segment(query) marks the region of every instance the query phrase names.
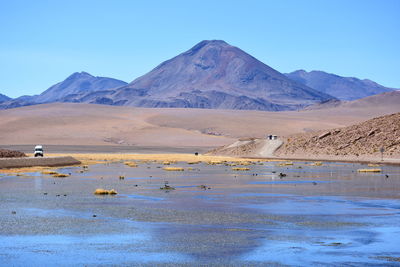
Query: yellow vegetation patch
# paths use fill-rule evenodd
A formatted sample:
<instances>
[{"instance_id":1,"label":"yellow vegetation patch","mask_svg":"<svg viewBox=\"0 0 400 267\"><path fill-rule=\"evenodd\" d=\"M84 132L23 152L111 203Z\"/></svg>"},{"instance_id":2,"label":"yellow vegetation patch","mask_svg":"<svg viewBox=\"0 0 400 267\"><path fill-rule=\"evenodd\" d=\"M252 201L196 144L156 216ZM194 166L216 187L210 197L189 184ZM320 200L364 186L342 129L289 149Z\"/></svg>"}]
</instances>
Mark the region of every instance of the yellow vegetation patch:
<instances>
[{"instance_id":1,"label":"yellow vegetation patch","mask_svg":"<svg viewBox=\"0 0 400 267\"><path fill-rule=\"evenodd\" d=\"M358 169L358 172L381 172L381 169L377 168L375 169Z\"/></svg>"},{"instance_id":2,"label":"yellow vegetation patch","mask_svg":"<svg viewBox=\"0 0 400 267\"><path fill-rule=\"evenodd\" d=\"M250 170L250 168L244 167L235 167L237 168L232 168L232 170L237 171L246 171Z\"/></svg>"},{"instance_id":3,"label":"yellow vegetation patch","mask_svg":"<svg viewBox=\"0 0 400 267\"><path fill-rule=\"evenodd\" d=\"M38 167L32 167L18 168L4 169L0 169L0 173L6 174L10 174L23 173L39 172L44 171L49 169L49 167L45 167L42 166Z\"/></svg>"},{"instance_id":4,"label":"yellow vegetation patch","mask_svg":"<svg viewBox=\"0 0 400 267\"><path fill-rule=\"evenodd\" d=\"M225 230L234 232L238 231L240 232L243 231L251 231L249 229L237 228L229 228Z\"/></svg>"},{"instance_id":5,"label":"yellow vegetation patch","mask_svg":"<svg viewBox=\"0 0 400 267\"><path fill-rule=\"evenodd\" d=\"M138 165L134 162L124 162L124 164L130 167L138 167Z\"/></svg>"},{"instance_id":6,"label":"yellow vegetation patch","mask_svg":"<svg viewBox=\"0 0 400 267\"><path fill-rule=\"evenodd\" d=\"M112 195L113 195L117 194L116 190L112 189L110 191L109 189L109 194Z\"/></svg>"},{"instance_id":7,"label":"yellow vegetation patch","mask_svg":"<svg viewBox=\"0 0 400 267\"><path fill-rule=\"evenodd\" d=\"M311 164L313 166L322 166L322 162L313 162L315 163Z\"/></svg>"},{"instance_id":8,"label":"yellow vegetation patch","mask_svg":"<svg viewBox=\"0 0 400 267\"><path fill-rule=\"evenodd\" d=\"M293 165L293 162L282 162L284 163L279 163L278 166L289 166Z\"/></svg>"},{"instance_id":9,"label":"yellow vegetation patch","mask_svg":"<svg viewBox=\"0 0 400 267\"><path fill-rule=\"evenodd\" d=\"M377 164L368 164L368 167L378 167L381 165Z\"/></svg>"},{"instance_id":10,"label":"yellow vegetation patch","mask_svg":"<svg viewBox=\"0 0 400 267\"><path fill-rule=\"evenodd\" d=\"M96 195L114 195L118 193L113 189L109 190L108 190L101 188L99 188L95 190L94 193Z\"/></svg>"},{"instance_id":11,"label":"yellow vegetation patch","mask_svg":"<svg viewBox=\"0 0 400 267\"><path fill-rule=\"evenodd\" d=\"M209 161L208 164L211 165L218 165L223 163L225 161L215 160L211 160L213 161Z\"/></svg>"},{"instance_id":12,"label":"yellow vegetation patch","mask_svg":"<svg viewBox=\"0 0 400 267\"><path fill-rule=\"evenodd\" d=\"M237 164L235 163L226 163L225 166L237 166Z\"/></svg>"},{"instance_id":13,"label":"yellow vegetation patch","mask_svg":"<svg viewBox=\"0 0 400 267\"><path fill-rule=\"evenodd\" d=\"M68 174L56 173L52 175L53 177L60 178L64 178L70 176Z\"/></svg>"},{"instance_id":14,"label":"yellow vegetation patch","mask_svg":"<svg viewBox=\"0 0 400 267\"><path fill-rule=\"evenodd\" d=\"M252 161L252 159L244 158L239 158L223 156L199 155L197 156L193 154L113 154L115 153L103 154L98 153L88 154L73 153L71 154L49 154L48 152L47 156L71 156L79 160L85 164L92 164L108 162L113 162L122 160L127 161L132 161L155 162L153 161L162 162L167 161L171 163L174 162L199 162L209 162L213 161L224 162L247 162ZM261 160L264 162L273 161L271 160Z\"/></svg>"},{"instance_id":15,"label":"yellow vegetation patch","mask_svg":"<svg viewBox=\"0 0 400 267\"><path fill-rule=\"evenodd\" d=\"M162 190L168 190L166 191L171 190L175 190L175 188L171 186L170 186L167 184L166 184L162 187L159 188Z\"/></svg>"},{"instance_id":16,"label":"yellow vegetation patch","mask_svg":"<svg viewBox=\"0 0 400 267\"><path fill-rule=\"evenodd\" d=\"M58 172L49 170L46 170L41 172L42 174L53 175L58 174Z\"/></svg>"},{"instance_id":17,"label":"yellow vegetation patch","mask_svg":"<svg viewBox=\"0 0 400 267\"><path fill-rule=\"evenodd\" d=\"M194 164L198 164L202 162L200 161L188 161L187 164L192 164L190 165Z\"/></svg>"},{"instance_id":18,"label":"yellow vegetation patch","mask_svg":"<svg viewBox=\"0 0 400 267\"><path fill-rule=\"evenodd\" d=\"M168 171L184 171L184 168L180 167L164 167L163 170Z\"/></svg>"}]
</instances>

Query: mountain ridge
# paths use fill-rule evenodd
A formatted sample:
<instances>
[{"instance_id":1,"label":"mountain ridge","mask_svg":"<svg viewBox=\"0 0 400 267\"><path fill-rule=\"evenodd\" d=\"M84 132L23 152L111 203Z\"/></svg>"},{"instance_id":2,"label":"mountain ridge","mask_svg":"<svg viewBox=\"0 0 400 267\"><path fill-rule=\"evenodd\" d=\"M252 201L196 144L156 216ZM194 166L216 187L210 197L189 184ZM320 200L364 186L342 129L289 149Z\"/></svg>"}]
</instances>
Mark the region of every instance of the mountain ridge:
<instances>
[{"instance_id":1,"label":"mountain ridge","mask_svg":"<svg viewBox=\"0 0 400 267\"><path fill-rule=\"evenodd\" d=\"M94 76L86 72L74 72L64 80L50 87L39 95L27 96L23 96L0 103L0 109L14 108L16 107L55 102L78 102L78 99L89 93L92 93L99 90L106 90L122 86L128 83L112 78Z\"/></svg>"},{"instance_id":2,"label":"mountain ridge","mask_svg":"<svg viewBox=\"0 0 400 267\"><path fill-rule=\"evenodd\" d=\"M345 77L320 71L307 72L302 69L291 73L283 74L258 60L244 51L221 40L204 40L176 56L161 63L144 75L139 77L128 83L113 78L97 77L83 71L73 73L64 80L52 86L40 94L32 96L24 96L14 99L8 99L0 103L0 109L4 109L45 103L62 102L100 104L120 106L175 108L240 109L275 111L298 110L310 107L310 109L342 104L341 100L352 100L382 92L390 92L394 89L382 86L368 79L361 80L353 77Z\"/></svg>"},{"instance_id":3,"label":"mountain ridge","mask_svg":"<svg viewBox=\"0 0 400 267\"><path fill-rule=\"evenodd\" d=\"M11 98L5 95L0 93L0 103L11 100Z\"/></svg>"},{"instance_id":4,"label":"mountain ridge","mask_svg":"<svg viewBox=\"0 0 400 267\"><path fill-rule=\"evenodd\" d=\"M287 77L298 82L306 85L317 90L331 95L341 100L355 100L373 95L395 90L397 89L385 87L369 79L360 79L353 77L345 77L330 73L315 70L308 72L304 70L297 70L290 73L285 74Z\"/></svg>"},{"instance_id":5,"label":"mountain ridge","mask_svg":"<svg viewBox=\"0 0 400 267\"><path fill-rule=\"evenodd\" d=\"M289 79L284 75L253 57L240 49L220 40L204 40L183 53L163 62L146 74L137 78L127 85L99 96L86 103L114 103L118 105L145 107L175 107L224 109L252 109L277 111L298 109L317 102L329 100L333 97L293 81ZM239 105L240 100L245 100L246 105ZM128 92L136 97L130 98Z\"/></svg>"}]
</instances>

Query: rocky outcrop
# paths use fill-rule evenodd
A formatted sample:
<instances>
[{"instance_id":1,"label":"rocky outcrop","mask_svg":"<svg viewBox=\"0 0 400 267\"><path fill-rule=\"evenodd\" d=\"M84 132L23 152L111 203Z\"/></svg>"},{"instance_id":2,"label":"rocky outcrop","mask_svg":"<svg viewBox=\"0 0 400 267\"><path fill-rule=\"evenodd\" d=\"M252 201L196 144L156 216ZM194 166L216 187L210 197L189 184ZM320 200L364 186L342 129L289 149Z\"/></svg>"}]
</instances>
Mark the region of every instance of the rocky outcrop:
<instances>
[{"instance_id":1,"label":"rocky outcrop","mask_svg":"<svg viewBox=\"0 0 400 267\"><path fill-rule=\"evenodd\" d=\"M26 157L26 154L22 152L18 151L11 150L5 149L0 149L0 158L11 158L22 157Z\"/></svg>"},{"instance_id":2,"label":"rocky outcrop","mask_svg":"<svg viewBox=\"0 0 400 267\"><path fill-rule=\"evenodd\" d=\"M347 127L328 131L300 134L289 137L284 145L278 150L278 155L327 155L342 156L353 155L357 156L366 155L374 155L379 156L382 148L385 155L391 157L400 156L400 113L397 113L372 119L359 124Z\"/></svg>"}]
</instances>

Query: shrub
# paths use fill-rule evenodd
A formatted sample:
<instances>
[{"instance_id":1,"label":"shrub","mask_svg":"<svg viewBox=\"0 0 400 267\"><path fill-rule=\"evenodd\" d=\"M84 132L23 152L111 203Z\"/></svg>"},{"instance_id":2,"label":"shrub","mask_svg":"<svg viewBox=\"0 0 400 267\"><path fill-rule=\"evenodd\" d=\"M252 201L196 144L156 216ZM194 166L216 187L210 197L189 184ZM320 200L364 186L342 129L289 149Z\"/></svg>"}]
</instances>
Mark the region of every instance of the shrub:
<instances>
[{"instance_id":1,"label":"shrub","mask_svg":"<svg viewBox=\"0 0 400 267\"><path fill-rule=\"evenodd\" d=\"M244 167L235 167L237 168L232 168L232 170L237 171L246 171L250 170L250 168Z\"/></svg>"},{"instance_id":2,"label":"shrub","mask_svg":"<svg viewBox=\"0 0 400 267\"><path fill-rule=\"evenodd\" d=\"M166 167L164 168L163 169L163 170L168 171L184 171L184 168L180 167Z\"/></svg>"}]
</instances>

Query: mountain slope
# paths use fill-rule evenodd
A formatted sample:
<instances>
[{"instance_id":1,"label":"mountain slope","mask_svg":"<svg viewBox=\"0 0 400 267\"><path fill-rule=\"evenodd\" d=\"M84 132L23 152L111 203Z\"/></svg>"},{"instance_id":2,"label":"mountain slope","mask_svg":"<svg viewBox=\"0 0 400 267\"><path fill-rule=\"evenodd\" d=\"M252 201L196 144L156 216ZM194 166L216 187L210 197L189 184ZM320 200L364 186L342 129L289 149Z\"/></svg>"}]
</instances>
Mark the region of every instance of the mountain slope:
<instances>
[{"instance_id":1,"label":"mountain slope","mask_svg":"<svg viewBox=\"0 0 400 267\"><path fill-rule=\"evenodd\" d=\"M103 77L96 77L84 72L75 72L63 81L54 85L39 95L31 96L24 96L8 101L6 101L0 105L0 109L12 108L44 103L61 102L78 102L80 98L89 93L120 87L126 85L127 83L116 79Z\"/></svg>"},{"instance_id":2,"label":"mountain slope","mask_svg":"<svg viewBox=\"0 0 400 267\"><path fill-rule=\"evenodd\" d=\"M396 90L374 95L359 99L351 101L346 101L334 100L312 105L303 110L319 110L335 108L342 109L350 108L355 109L371 109L375 108L380 107L384 108L388 113L394 113L399 111L400 105L400 90Z\"/></svg>"},{"instance_id":3,"label":"mountain slope","mask_svg":"<svg viewBox=\"0 0 400 267\"><path fill-rule=\"evenodd\" d=\"M11 100L11 98L5 95L1 94L0 95L0 103Z\"/></svg>"},{"instance_id":4,"label":"mountain slope","mask_svg":"<svg viewBox=\"0 0 400 267\"><path fill-rule=\"evenodd\" d=\"M363 108L367 106L371 107L378 106L385 106L388 112L388 113L393 112L397 112L397 110L392 110L393 108L400 107L400 90L396 90L366 97L361 99L353 100L355 101L344 102L339 106L343 107L358 108Z\"/></svg>"},{"instance_id":5,"label":"mountain slope","mask_svg":"<svg viewBox=\"0 0 400 267\"><path fill-rule=\"evenodd\" d=\"M393 91L395 89L382 86L370 80L366 79L362 80L350 77L343 77L321 71L315 71L307 72L303 70L298 70L293 72L285 74L288 78L335 97L341 100L353 100L385 92Z\"/></svg>"},{"instance_id":6,"label":"mountain slope","mask_svg":"<svg viewBox=\"0 0 400 267\"><path fill-rule=\"evenodd\" d=\"M81 95L97 91L105 90L120 87L126 85L127 83L116 79L103 77L97 77L93 76L88 73L84 72L76 72L71 75L66 79L62 82L56 84L51 87L36 97L35 101L42 103L52 102L59 101L65 99L70 100Z\"/></svg>"},{"instance_id":7,"label":"mountain slope","mask_svg":"<svg viewBox=\"0 0 400 267\"><path fill-rule=\"evenodd\" d=\"M236 47L230 45L223 41L214 40L201 42L189 50L171 59L164 62L148 73L138 78L126 86L91 97L86 97L81 101L91 103L146 107L173 107L196 108L229 109L252 109L277 111L298 109L311 104L332 99L333 97L310 88L302 84L295 82Z\"/></svg>"},{"instance_id":8,"label":"mountain slope","mask_svg":"<svg viewBox=\"0 0 400 267\"><path fill-rule=\"evenodd\" d=\"M380 149L383 148L386 156L400 156L400 113L393 114L375 118L364 122L347 127L318 132L307 133L291 136L286 143L278 152L282 155L294 155L298 154L346 156L347 155L380 155Z\"/></svg>"}]
</instances>

